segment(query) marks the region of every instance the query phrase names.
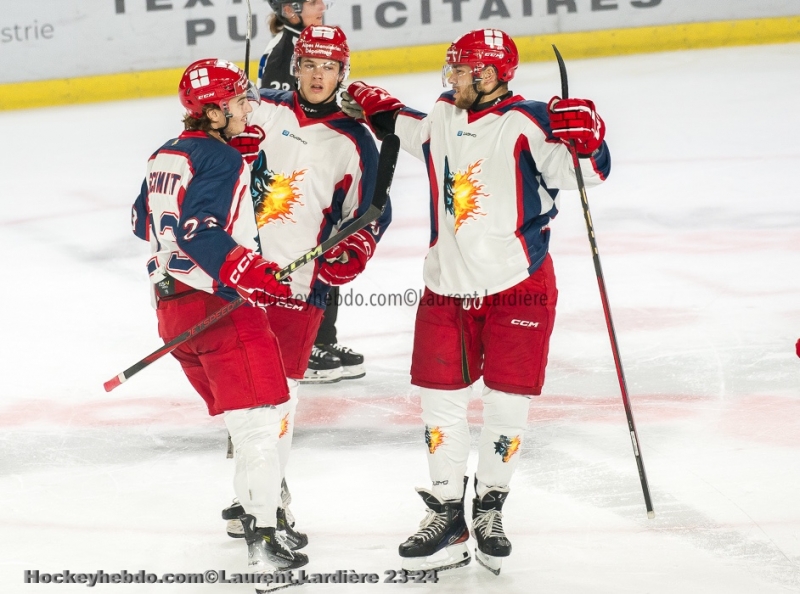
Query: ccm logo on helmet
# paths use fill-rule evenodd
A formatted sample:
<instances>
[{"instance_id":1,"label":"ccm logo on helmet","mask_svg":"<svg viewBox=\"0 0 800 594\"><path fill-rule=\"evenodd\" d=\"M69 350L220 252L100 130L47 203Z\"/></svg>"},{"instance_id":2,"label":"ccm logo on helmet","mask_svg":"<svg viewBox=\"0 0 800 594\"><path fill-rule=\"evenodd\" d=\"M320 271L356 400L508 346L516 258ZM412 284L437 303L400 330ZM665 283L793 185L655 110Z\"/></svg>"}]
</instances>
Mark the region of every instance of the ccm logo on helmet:
<instances>
[{"instance_id":1,"label":"ccm logo on helmet","mask_svg":"<svg viewBox=\"0 0 800 594\"><path fill-rule=\"evenodd\" d=\"M536 328L539 326L539 322L535 322L526 320L513 319L511 322L512 325L523 327Z\"/></svg>"}]
</instances>

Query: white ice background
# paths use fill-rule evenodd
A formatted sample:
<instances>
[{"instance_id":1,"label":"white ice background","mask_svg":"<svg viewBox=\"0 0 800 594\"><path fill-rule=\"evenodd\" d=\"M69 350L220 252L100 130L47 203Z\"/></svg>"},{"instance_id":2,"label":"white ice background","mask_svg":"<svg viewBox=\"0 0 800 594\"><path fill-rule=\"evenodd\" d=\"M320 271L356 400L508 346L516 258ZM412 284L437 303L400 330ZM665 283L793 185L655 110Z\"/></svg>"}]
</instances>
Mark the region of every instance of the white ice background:
<instances>
[{"instance_id":1,"label":"white ice background","mask_svg":"<svg viewBox=\"0 0 800 594\"><path fill-rule=\"evenodd\" d=\"M562 193L561 212L552 225L552 249L560 295L544 394L533 399L521 460L504 513L513 551L497 578L476 564L441 575L438 585L305 585L303 591L365 594L375 589L425 592L742 594L800 592L800 363L793 351L800 329L800 43L586 60L567 60L571 95L593 99L607 124L613 165L609 180L588 191L605 277L657 518L647 520L577 192ZM101 384L159 346L145 269L148 247L129 232L129 211L153 149L180 131L180 106L175 98L155 99L0 113L0 248L3 278L0 339L0 592L86 592L86 585L23 584L24 571L245 572L245 545L226 536L219 512L232 498L233 463L225 458L225 431L220 418L210 418L172 357L162 359L108 395ZM340 341L367 355L367 376L361 380L301 388L295 443L288 471L298 528L309 533L309 572L398 570L397 545L415 530L425 510L413 486L429 486L417 392L408 382L415 307L342 307ZM402 154L392 194L394 220L367 272L351 286L355 294L401 293L422 288L421 269L428 239L428 197L422 164ZM438 72L373 79L410 105L426 112L442 89ZM561 90L554 62L522 65L511 88L526 97L547 100ZM108 585L96 591L230 594L253 591L246 585ZM480 399L470 408L477 440Z\"/></svg>"}]
</instances>

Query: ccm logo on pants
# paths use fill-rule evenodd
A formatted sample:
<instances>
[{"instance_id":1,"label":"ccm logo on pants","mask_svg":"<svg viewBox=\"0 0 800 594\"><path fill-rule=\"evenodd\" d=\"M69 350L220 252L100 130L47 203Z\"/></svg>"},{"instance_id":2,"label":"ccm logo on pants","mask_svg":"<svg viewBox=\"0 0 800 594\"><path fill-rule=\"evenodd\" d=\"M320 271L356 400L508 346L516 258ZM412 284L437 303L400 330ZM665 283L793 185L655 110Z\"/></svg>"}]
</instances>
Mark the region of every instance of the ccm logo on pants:
<instances>
[{"instance_id":1,"label":"ccm logo on pants","mask_svg":"<svg viewBox=\"0 0 800 594\"><path fill-rule=\"evenodd\" d=\"M523 327L528 327L535 328L539 326L539 322L535 322L526 320L513 319L510 324Z\"/></svg>"}]
</instances>

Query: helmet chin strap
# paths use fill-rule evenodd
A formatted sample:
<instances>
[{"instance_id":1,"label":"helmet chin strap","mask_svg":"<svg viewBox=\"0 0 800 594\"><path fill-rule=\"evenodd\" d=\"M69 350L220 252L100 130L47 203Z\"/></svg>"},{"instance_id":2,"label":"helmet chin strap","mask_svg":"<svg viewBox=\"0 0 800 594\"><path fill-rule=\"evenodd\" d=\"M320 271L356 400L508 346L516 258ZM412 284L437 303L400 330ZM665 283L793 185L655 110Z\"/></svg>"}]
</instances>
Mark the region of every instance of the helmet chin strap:
<instances>
[{"instance_id":1,"label":"helmet chin strap","mask_svg":"<svg viewBox=\"0 0 800 594\"><path fill-rule=\"evenodd\" d=\"M230 112L227 107L227 103L222 103L220 107L226 119L225 121L225 125L219 128L212 128L213 131L217 132L226 143L229 142L232 137L227 135L226 131L230 124L233 116Z\"/></svg>"},{"instance_id":2,"label":"helmet chin strap","mask_svg":"<svg viewBox=\"0 0 800 594\"><path fill-rule=\"evenodd\" d=\"M490 91L486 92L480 91L478 88L478 81L473 80L472 86L476 93L476 98L468 109L471 110L480 104L481 99L487 95L491 95L501 87L505 83L502 81L498 81L494 88Z\"/></svg>"}]
</instances>

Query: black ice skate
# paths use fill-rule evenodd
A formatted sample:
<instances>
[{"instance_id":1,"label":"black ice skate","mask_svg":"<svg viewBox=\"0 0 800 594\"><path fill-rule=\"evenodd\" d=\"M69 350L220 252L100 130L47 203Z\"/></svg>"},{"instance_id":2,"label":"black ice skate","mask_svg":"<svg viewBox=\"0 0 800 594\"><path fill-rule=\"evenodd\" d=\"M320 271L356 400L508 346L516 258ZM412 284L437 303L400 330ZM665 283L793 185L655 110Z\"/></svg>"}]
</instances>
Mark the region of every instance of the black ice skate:
<instances>
[{"instance_id":1,"label":"black ice skate","mask_svg":"<svg viewBox=\"0 0 800 594\"><path fill-rule=\"evenodd\" d=\"M256 527L256 521L254 516L246 514L240 518L245 534L245 539L248 545L248 570L253 573L271 573L277 571L293 570L306 565L309 558L304 554L290 550L283 535L273 527L262 528Z\"/></svg>"},{"instance_id":2,"label":"black ice skate","mask_svg":"<svg viewBox=\"0 0 800 594\"><path fill-rule=\"evenodd\" d=\"M463 499L442 501L432 493L424 489L416 488L428 508L427 515L420 524L420 529L399 546L399 553L402 558L402 568L408 571L431 570L444 570L460 567L469 563L470 559L467 543L469 532L465 522Z\"/></svg>"},{"instance_id":3,"label":"black ice skate","mask_svg":"<svg viewBox=\"0 0 800 594\"><path fill-rule=\"evenodd\" d=\"M328 345L319 345L320 348L339 358L342 366L342 372L341 379L345 380L352 379L358 379L364 377L366 373L364 365L364 356L343 345L337 344Z\"/></svg>"},{"instance_id":4,"label":"black ice skate","mask_svg":"<svg viewBox=\"0 0 800 594\"><path fill-rule=\"evenodd\" d=\"M231 505L222 510L222 519L226 521L226 533L232 538L244 538L244 530L241 522L239 518L245 513L243 506L239 503L238 499L234 499Z\"/></svg>"},{"instance_id":5,"label":"black ice skate","mask_svg":"<svg viewBox=\"0 0 800 594\"><path fill-rule=\"evenodd\" d=\"M308 545L308 538L306 534L294 530L295 520L289 508L291 501L291 494L284 478L281 484L281 506L276 511L277 530L282 531L291 550L298 550ZM232 504L222 511L222 518L227 521L226 532L231 538L245 538L244 530L240 517L245 514L243 506L239 503L238 499L234 499Z\"/></svg>"},{"instance_id":6,"label":"black ice skate","mask_svg":"<svg viewBox=\"0 0 800 594\"><path fill-rule=\"evenodd\" d=\"M298 381L303 384L321 384L334 383L341 380L343 372L342 362L339 357L315 345L313 345L308 365L303 379Z\"/></svg>"},{"instance_id":7,"label":"black ice skate","mask_svg":"<svg viewBox=\"0 0 800 594\"><path fill-rule=\"evenodd\" d=\"M511 544L504 533L501 510L509 492L508 488L493 487L480 498L476 496L473 500L472 523L473 534L477 542L477 547L475 551L477 562L496 575L500 573L503 557L509 556L511 552Z\"/></svg>"},{"instance_id":8,"label":"black ice skate","mask_svg":"<svg viewBox=\"0 0 800 594\"><path fill-rule=\"evenodd\" d=\"M308 538L306 534L296 531L287 516L287 510L284 508L278 508L276 516L277 522L276 529L282 533L286 540L288 547L293 551L301 549L308 544Z\"/></svg>"}]
</instances>

